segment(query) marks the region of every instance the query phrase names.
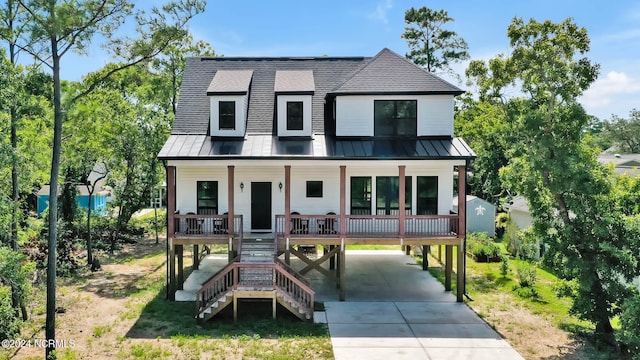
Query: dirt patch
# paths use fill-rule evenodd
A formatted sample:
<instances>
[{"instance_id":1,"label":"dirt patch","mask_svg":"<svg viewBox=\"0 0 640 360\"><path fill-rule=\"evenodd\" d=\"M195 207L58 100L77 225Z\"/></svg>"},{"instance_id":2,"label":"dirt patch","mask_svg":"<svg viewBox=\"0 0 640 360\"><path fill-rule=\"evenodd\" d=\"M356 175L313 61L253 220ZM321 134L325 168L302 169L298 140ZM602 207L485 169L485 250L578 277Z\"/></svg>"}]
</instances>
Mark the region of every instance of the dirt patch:
<instances>
[{"instance_id":1,"label":"dirt patch","mask_svg":"<svg viewBox=\"0 0 640 360\"><path fill-rule=\"evenodd\" d=\"M588 343L579 340L571 333L558 328L547 319L532 312L519 304L513 302L513 298L502 294L486 294L482 296L490 298L482 304L475 302L468 303L473 310L480 315L483 319L506 339L509 344L528 360L557 359L577 360L591 358L587 355L594 352Z\"/></svg>"}]
</instances>

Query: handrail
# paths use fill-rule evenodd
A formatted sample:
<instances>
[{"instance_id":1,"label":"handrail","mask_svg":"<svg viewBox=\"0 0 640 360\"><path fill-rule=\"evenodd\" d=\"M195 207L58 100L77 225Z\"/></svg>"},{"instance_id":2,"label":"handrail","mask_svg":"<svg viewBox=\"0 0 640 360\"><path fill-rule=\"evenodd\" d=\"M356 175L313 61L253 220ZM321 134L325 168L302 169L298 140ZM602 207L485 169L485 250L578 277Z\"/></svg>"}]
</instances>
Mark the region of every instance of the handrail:
<instances>
[{"instance_id":1,"label":"handrail","mask_svg":"<svg viewBox=\"0 0 640 360\"><path fill-rule=\"evenodd\" d=\"M238 279L237 272L237 262L233 262L228 264L202 284L202 286L196 293L196 307L199 313L205 308L211 305L226 293L235 288Z\"/></svg>"},{"instance_id":2,"label":"handrail","mask_svg":"<svg viewBox=\"0 0 640 360\"><path fill-rule=\"evenodd\" d=\"M290 273L278 263L270 264L274 268L275 272L274 280L275 286L289 296L308 311L313 311L314 307L314 297L315 293L312 289Z\"/></svg>"},{"instance_id":3,"label":"handrail","mask_svg":"<svg viewBox=\"0 0 640 360\"><path fill-rule=\"evenodd\" d=\"M310 287L307 281L289 272L289 270L279 261L271 264L243 263L234 262L229 264L202 284L202 288L197 291L196 296L196 305L198 313L205 309L231 290L235 290L239 284L239 277L240 269L247 268L269 268L273 270L274 274L272 285L277 289L289 296L301 306L310 311L313 310L315 292Z\"/></svg>"},{"instance_id":4,"label":"handrail","mask_svg":"<svg viewBox=\"0 0 640 360\"><path fill-rule=\"evenodd\" d=\"M292 267L288 265L277 257L274 257L276 263L279 265L286 271L304 284L311 289L311 285L308 280L295 271Z\"/></svg>"}]
</instances>

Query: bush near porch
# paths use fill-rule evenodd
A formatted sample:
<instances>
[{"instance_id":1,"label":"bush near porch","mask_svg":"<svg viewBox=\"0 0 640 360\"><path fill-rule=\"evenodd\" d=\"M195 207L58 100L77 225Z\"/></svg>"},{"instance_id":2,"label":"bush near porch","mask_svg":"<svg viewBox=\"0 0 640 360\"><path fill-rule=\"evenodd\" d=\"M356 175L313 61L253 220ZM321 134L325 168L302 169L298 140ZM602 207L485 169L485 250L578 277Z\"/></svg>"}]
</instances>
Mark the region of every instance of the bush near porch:
<instances>
[{"instance_id":1,"label":"bush near porch","mask_svg":"<svg viewBox=\"0 0 640 360\"><path fill-rule=\"evenodd\" d=\"M477 262L497 262L501 261L501 254L502 250L500 246L484 233L467 233L467 251L473 258Z\"/></svg>"}]
</instances>

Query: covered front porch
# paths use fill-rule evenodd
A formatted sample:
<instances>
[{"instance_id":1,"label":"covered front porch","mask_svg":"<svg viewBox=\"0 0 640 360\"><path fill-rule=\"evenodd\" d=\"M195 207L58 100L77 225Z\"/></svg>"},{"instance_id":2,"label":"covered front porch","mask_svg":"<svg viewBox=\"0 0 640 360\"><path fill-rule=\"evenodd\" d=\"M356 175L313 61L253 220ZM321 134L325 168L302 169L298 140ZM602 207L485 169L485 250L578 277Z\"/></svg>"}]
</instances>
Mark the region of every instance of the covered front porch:
<instances>
[{"instance_id":1,"label":"covered front porch","mask_svg":"<svg viewBox=\"0 0 640 360\"><path fill-rule=\"evenodd\" d=\"M283 254L285 264L290 264L292 254L307 265L300 271L302 275L313 272L321 274L339 289L339 299L345 301L347 287L345 250L347 245L360 244L400 245L404 247L419 246L425 250L434 245L443 246L446 275L445 290L451 290L451 279L453 275L454 246L458 248L456 274L458 283L456 297L457 301L463 301L465 276L464 260L466 203L461 200L458 205L460 215L413 215L405 207L405 165L398 165L399 191L398 211L388 215L356 215L347 213L346 166L340 166L339 213L317 214L300 214L292 211L291 176L291 165L284 165L284 214L274 214L272 231L252 235L274 242L274 256ZM198 269L204 250L208 245L221 244L228 246L228 262L234 261L244 240L250 232L245 231L244 214L235 213L235 166L229 164L227 168L228 186L228 211L224 214L182 214L176 211L176 167L167 166L168 202L168 298L175 300L175 292L184 288L184 246L193 246L194 269ZM466 165L457 165L459 199L466 199ZM321 245L326 252L320 256L312 257L303 248Z\"/></svg>"}]
</instances>

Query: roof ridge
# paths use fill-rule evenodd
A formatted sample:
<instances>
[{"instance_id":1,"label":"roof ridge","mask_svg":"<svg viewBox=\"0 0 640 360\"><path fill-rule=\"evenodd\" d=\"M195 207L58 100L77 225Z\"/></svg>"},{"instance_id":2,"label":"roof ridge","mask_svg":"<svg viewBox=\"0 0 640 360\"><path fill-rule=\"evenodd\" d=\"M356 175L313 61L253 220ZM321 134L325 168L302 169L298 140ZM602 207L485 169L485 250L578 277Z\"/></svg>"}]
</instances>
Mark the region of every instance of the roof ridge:
<instances>
[{"instance_id":1,"label":"roof ridge","mask_svg":"<svg viewBox=\"0 0 640 360\"><path fill-rule=\"evenodd\" d=\"M406 58L406 57L399 54L389 49L385 48L381 51L381 52L385 50L394 55L395 55L403 60L408 63L414 66L423 71L430 76L435 79L445 84L456 88L463 92L465 91L461 89L457 86L445 80L424 68Z\"/></svg>"},{"instance_id":2,"label":"roof ridge","mask_svg":"<svg viewBox=\"0 0 640 360\"><path fill-rule=\"evenodd\" d=\"M335 91L339 89L345 84L352 79L358 74L361 72L372 63L376 59L380 57L385 50L390 52L392 51L385 47L379 52L374 56L370 58L365 62L349 76L346 78L344 80L331 90L331 92Z\"/></svg>"}]
</instances>

